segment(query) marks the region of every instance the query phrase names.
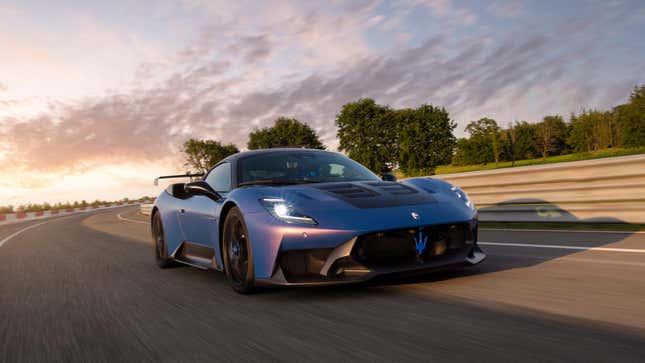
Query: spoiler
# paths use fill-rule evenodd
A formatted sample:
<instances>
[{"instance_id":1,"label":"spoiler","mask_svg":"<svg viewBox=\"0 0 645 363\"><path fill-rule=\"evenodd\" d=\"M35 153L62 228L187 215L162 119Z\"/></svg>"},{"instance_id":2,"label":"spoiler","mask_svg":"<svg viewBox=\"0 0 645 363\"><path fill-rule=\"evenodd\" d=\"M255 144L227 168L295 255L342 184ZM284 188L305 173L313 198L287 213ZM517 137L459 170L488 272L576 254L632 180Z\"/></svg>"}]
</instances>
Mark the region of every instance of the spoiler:
<instances>
[{"instance_id":1,"label":"spoiler","mask_svg":"<svg viewBox=\"0 0 645 363\"><path fill-rule=\"evenodd\" d=\"M203 177L205 173L201 173L191 174L189 171L185 174L173 175L161 176L154 179L154 185L157 186L158 184L159 179L163 179L182 178L190 178L192 182L192 178L197 177Z\"/></svg>"}]
</instances>

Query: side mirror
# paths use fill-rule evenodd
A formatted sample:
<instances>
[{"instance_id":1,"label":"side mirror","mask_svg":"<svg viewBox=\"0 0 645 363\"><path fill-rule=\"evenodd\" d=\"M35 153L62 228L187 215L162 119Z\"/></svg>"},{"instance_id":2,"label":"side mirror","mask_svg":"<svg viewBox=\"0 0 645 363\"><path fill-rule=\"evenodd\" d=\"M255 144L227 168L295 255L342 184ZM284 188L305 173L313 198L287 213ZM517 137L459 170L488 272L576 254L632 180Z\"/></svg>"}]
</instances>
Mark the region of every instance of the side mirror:
<instances>
[{"instance_id":1,"label":"side mirror","mask_svg":"<svg viewBox=\"0 0 645 363\"><path fill-rule=\"evenodd\" d=\"M185 183L173 183L175 184L171 184L166 188L166 192L176 198L183 199L190 197L190 195L186 193L185 188Z\"/></svg>"},{"instance_id":2,"label":"side mirror","mask_svg":"<svg viewBox=\"0 0 645 363\"><path fill-rule=\"evenodd\" d=\"M381 176L382 180L385 181L389 181L396 182L397 180L396 176L394 174L390 173L383 173Z\"/></svg>"},{"instance_id":3,"label":"side mirror","mask_svg":"<svg viewBox=\"0 0 645 363\"><path fill-rule=\"evenodd\" d=\"M184 187L186 194L191 195L200 195L208 197L215 201L221 199L221 195L214 190L212 188L209 184L204 181L196 181L194 182L186 183Z\"/></svg>"}]
</instances>

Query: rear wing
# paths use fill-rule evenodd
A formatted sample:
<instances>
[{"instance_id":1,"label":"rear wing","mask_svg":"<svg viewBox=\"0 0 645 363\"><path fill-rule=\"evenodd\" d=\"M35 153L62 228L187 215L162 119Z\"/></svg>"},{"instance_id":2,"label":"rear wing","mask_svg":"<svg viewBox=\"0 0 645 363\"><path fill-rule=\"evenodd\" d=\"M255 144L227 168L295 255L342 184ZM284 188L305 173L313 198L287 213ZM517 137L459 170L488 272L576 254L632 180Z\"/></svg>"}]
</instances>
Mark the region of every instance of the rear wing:
<instances>
[{"instance_id":1,"label":"rear wing","mask_svg":"<svg viewBox=\"0 0 645 363\"><path fill-rule=\"evenodd\" d=\"M173 175L161 176L154 179L154 185L157 186L160 179L184 178L190 178L191 182L194 178L199 177L203 177L205 173L198 173L192 174L188 172L185 174Z\"/></svg>"}]
</instances>

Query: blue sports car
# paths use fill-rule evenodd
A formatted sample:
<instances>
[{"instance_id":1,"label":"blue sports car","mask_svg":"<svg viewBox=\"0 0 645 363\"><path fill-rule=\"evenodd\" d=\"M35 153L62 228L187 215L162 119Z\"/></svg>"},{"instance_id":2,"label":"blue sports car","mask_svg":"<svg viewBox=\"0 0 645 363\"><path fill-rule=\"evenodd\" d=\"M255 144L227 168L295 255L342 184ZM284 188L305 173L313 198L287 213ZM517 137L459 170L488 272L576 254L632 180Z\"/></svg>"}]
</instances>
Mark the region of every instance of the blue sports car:
<instances>
[{"instance_id":1,"label":"blue sports car","mask_svg":"<svg viewBox=\"0 0 645 363\"><path fill-rule=\"evenodd\" d=\"M464 191L444 181L427 177L412 178L398 183L390 173L379 177L360 164L338 153L305 149L267 149L239 153L223 159L198 181L172 184L156 199L151 215L151 225L157 263L162 268L178 262L200 268L224 271L233 289L240 293L249 293L259 286L274 285L308 285L350 283L364 281L378 275L477 264L486 257L477 244L477 211Z\"/></svg>"}]
</instances>

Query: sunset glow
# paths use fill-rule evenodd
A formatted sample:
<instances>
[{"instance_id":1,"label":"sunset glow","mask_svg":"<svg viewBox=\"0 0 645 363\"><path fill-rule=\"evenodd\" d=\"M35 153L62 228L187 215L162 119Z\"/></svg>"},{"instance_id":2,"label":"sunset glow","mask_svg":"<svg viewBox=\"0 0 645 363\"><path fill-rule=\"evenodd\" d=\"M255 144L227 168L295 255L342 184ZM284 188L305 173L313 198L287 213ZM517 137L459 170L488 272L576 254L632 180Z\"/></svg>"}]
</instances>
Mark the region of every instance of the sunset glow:
<instances>
[{"instance_id":1,"label":"sunset glow","mask_svg":"<svg viewBox=\"0 0 645 363\"><path fill-rule=\"evenodd\" d=\"M395 107L412 107L425 102L444 107L459 125L455 133L462 135L466 122L486 116L494 118L504 125L516 120L534 121L547 114L567 115L586 109L605 109L625 101L635 85L645 82L645 8L641 1L580 1L554 7L547 2L504 0L485 5L474 1L426 0L301 2L277 1L159 1L68 3L51 6L47 2L8 1L0 7L0 205L81 200L132 198L157 194L162 186L152 186L154 176L186 171L180 150L182 142L190 137L215 139L245 149L248 132L270 124L279 116L295 117L311 125L329 150L338 147L334 118L343 104L366 96Z\"/></svg>"}]
</instances>

